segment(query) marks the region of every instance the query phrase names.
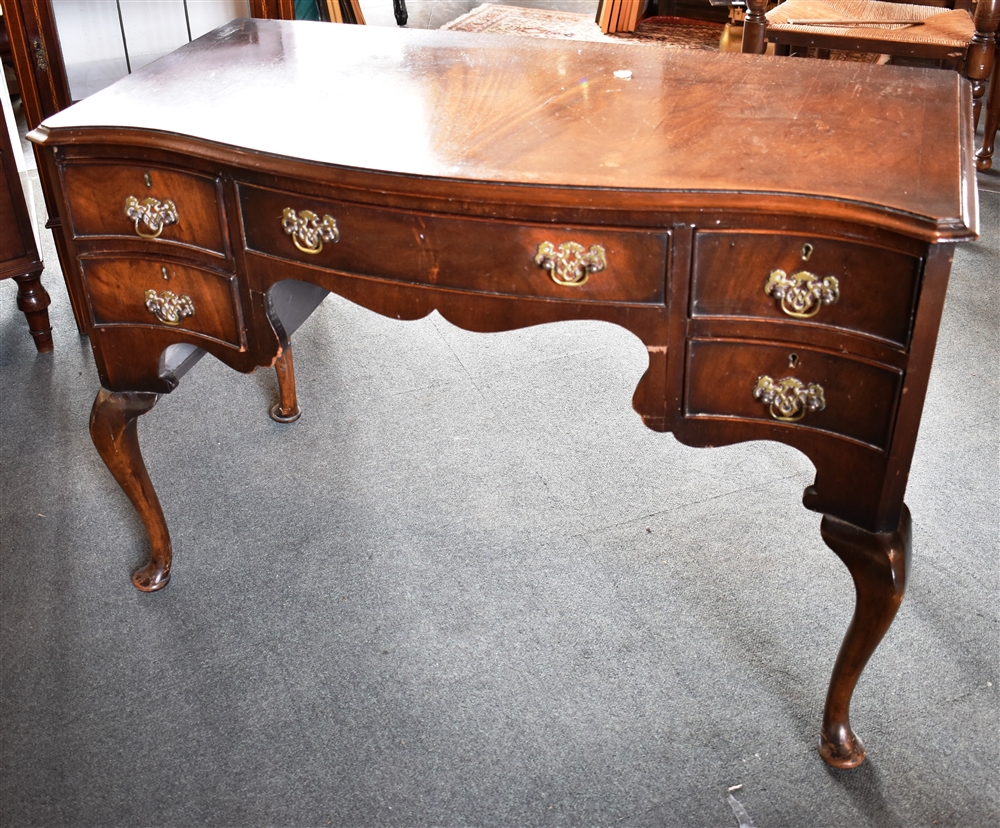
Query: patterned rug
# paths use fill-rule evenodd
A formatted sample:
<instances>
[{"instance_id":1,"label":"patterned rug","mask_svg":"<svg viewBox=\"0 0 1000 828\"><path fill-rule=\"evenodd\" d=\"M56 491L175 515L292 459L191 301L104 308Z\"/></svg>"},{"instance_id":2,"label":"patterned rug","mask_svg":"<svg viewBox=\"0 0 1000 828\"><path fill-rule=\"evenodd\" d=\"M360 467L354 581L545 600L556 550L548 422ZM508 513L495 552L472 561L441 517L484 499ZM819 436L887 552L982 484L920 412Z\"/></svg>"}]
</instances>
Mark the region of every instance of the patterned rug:
<instances>
[{"instance_id":1,"label":"patterned rug","mask_svg":"<svg viewBox=\"0 0 1000 828\"><path fill-rule=\"evenodd\" d=\"M672 17L651 17L639 22L634 32L605 35L590 15L570 12L528 8L486 3L440 27L445 30L502 34L587 41L627 42L639 44L717 51L740 51L741 28L725 24ZM831 53L831 59L875 62L879 56L854 53Z\"/></svg>"},{"instance_id":2,"label":"patterned rug","mask_svg":"<svg viewBox=\"0 0 1000 828\"><path fill-rule=\"evenodd\" d=\"M639 22L634 32L620 32L610 36L614 39L640 43L653 43L681 48L719 51L724 37L730 28L725 24L706 21L698 21L675 17L649 17ZM735 44L735 52L740 50L739 38L743 30L738 29Z\"/></svg>"},{"instance_id":3,"label":"patterned rug","mask_svg":"<svg viewBox=\"0 0 1000 828\"><path fill-rule=\"evenodd\" d=\"M441 30L451 30L467 32L485 32L499 34L592 41L607 41L612 40L602 32L592 16L584 14L485 3L454 20L441 26Z\"/></svg>"},{"instance_id":4,"label":"patterned rug","mask_svg":"<svg viewBox=\"0 0 1000 828\"><path fill-rule=\"evenodd\" d=\"M589 41L629 42L718 51L720 47L720 41L727 30L726 24L691 20L675 17L651 17L640 22L634 32L605 35L591 15L569 12L519 7L486 3L442 26L441 29L471 32L480 32Z\"/></svg>"}]
</instances>

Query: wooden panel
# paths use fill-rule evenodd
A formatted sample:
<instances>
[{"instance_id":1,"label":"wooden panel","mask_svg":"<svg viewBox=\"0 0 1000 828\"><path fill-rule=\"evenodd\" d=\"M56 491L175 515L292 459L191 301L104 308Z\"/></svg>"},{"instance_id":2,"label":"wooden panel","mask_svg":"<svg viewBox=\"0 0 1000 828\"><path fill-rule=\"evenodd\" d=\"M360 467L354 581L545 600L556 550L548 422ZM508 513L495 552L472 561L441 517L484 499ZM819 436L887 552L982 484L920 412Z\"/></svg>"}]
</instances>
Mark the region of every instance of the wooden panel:
<instances>
[{"instance_id":1,"label":"wooden panel","mask_svg":"<svg viewBox=\"0 0 1000 828\"><path fill-rule=\"evenodd\" d=\"M818 430L844 436L878 448L888 447L903 376L901 372L844 356L788 345L764 344L744 341L692 340L688 345L685 384L685 415L721 417L775 423L768 406L755 398L753 393L759 378L765 374L776 381L792 376L806 384L815 383L822 387L826 404L824 410L807 412L798 423L788 424L789 428Z\"/></svg>"},{"instance_id":2,"label":"wooden panel","mask_svg":"<svg viewBox=\"0 0 1000 828\"><path fill-rule=\"evenodd\" d=\"M345 272L484 292L585 301L601 300L652 303L663 303L669 233L480 221L373 208L355 204L323 201L244 185L239 188L246 246L251 250L314 266ZM604 248L607 268L590 276L583 285L558 285L534 260L539 245L547 240L556 246L572 240L588 250L595 244ZM286 207L333 217L339 230L339 242L325 244L318 255L298 251L290 235L283 230L282 215Z\"/></svg>"},{"instance_id":3,"label":"wooden panel","mask_svg":"<svg viewBox=\"0 0 1000 828\"><path fill-rule=\"evenodd\" d=\"M20 191L14 192L13 187L21 188L19 178L12 179L7 173L6 164L0 163L0 264L0 266L9 261L23 259L34 253L34 244L26 245L26 236L20 225L18 212L15 205L15 197L21 197Z\"/></svg>"},{"instance_id":4,"label":"wooden panel","mask_svg":"<svg viewBox=\"0 0 1000 828\"><path fill-rule=\"evenodd\" d=\"M695 239L691 307L691 317L732 317L792 320L781 308L781 302L765 294L764 287L772 270L781 269L789 276L804 270L822 279L832 275L839 283L839 298L835 303L820 307L809 323L846 329L883 339L903 347L909 343L922 263L921 258L883 248L816 236L763 233L712 231L697 233Z\"/></svg>"}]
</instances>

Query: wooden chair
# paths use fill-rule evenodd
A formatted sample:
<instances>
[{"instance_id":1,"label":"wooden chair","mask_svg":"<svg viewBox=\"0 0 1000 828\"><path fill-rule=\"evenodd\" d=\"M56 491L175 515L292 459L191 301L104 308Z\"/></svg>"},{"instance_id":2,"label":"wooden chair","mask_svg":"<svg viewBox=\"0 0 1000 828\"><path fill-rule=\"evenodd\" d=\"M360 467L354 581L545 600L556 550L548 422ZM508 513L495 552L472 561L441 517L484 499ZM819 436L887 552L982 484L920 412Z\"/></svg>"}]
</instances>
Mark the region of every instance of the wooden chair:
<instances>
[{"instance_id":1,"label":"wooden chair","mask_svg":"<svg viewBox=\"0 0 1000 828\"><path fill-rule=\"evenodd\" d=\"M882 54L898 59L929 59L961 72L972 82L974 105L974 122L978 123L983 94L994 62L995 36L1000 18L1000 0L979 0L972 15L967 9L885 2L878 0L787 0L764 14L769 0L747 0L748 9L744 22L742 52L762 54L768 42L774 43L776 54L803 54L810 48L820 50L820 57L831 49Z\"/></svg>"},{"instance_id":2,"label":"wooden chair","mask_svg":"<svg viewBox=\"0 0 1000 828\"><path fill-rule=\"evenodd\" d=\"M986 118L984 129L983 145L976 155L976 166L978 170L983 171L989 170L992 166L992 159L997 136L1000 131L1000 55L1000 29L998 29L997 38L997 47L998 51L995 55L986 108Z\"/></svg>"}]
</instances>

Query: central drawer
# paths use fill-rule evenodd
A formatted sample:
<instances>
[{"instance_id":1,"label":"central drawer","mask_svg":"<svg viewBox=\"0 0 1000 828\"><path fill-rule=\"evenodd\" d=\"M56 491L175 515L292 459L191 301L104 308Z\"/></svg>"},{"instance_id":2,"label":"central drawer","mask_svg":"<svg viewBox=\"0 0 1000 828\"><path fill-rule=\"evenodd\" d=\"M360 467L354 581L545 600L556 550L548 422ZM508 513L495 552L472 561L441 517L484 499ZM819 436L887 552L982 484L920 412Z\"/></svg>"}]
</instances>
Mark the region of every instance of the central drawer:
<instances>
[{"instance_id":1,"label":"central drawer","mask_svg":"<svg viewBox=\"0 0 1000 828\"><path fill-rule=\"evenodd\" d=\"M670 233L464 219L314 199L246 185L239 186L244 238L247 249L293 262L344 273L481 292L582 301L614 301L663 304ZM604 261L587 272L570 270L570 275L580 272L579 284L558 283L543 260L547 251L567 263ZM300 246L287 228L290 222L311 214L323 230ZM313 246L314 253L301 248Z\"/></svg>"}]
</instances>

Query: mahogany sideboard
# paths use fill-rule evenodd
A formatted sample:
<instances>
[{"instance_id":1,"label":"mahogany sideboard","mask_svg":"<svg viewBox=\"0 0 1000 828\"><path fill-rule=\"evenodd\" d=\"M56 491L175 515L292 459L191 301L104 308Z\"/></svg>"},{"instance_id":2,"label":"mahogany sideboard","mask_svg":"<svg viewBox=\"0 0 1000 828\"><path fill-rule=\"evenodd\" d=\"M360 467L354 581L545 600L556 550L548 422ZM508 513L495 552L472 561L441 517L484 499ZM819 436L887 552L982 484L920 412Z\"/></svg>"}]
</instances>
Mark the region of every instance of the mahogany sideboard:
<instances>
[{"instance_id":1,"label":"mahogany sideboard","mask_svg":"<svg viewBox=\"0 0 1000 828\"><path fill-rule=\"evenodd\" d=\"M972 153L970 89L957 73L593 43L240 19L49 119L30 136L63 186L62 226L77 266L66 275L76 305L84 309L101 384L90 419L93 443L145 523L151 559L132 576L140 590L162 589L172 566L169 532L138 446L136 423L206 352L241 372L277 365L281 398L273 416L292 421L297 413L289 336L330 291L384 315L413 320L434 311L469 331L492 332L566 319L602 319L629 329L647 346L649 363L632 401L646 425L696 447L775 439L804 453L817 468L803 505L822 514L822 539L844 561L857 587L856 609L832 673L819 750L829 764L849 768L862 762L865 749L848 722L855 683L902 601L910 552L910 516L903 502L955 244L977 237L978 207Z\"/></svg>"}]
</instances>

